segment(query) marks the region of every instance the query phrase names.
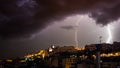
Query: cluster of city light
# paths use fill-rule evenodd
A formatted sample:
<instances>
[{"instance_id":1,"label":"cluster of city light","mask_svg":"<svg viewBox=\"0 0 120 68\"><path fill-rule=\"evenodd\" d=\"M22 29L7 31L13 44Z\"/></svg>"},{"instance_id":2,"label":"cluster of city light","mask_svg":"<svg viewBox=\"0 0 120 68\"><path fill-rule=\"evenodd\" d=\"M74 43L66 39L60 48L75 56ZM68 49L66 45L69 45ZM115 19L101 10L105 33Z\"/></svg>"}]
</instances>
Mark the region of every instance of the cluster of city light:
<instances>
[{"instance_id":1,"label":"cluster of city light","mask_svg":"<svg viewBox=\"0 0 120 68\"><path fill-rule=\"evenodd\" d=\"M81 59L82 60L88 59L86 58L89 56L83 55L79 56Z\"/></svg>"},{"instance_id":2,"label":"cluster of city light","mask_svg":"<svg viewBox=\"0 0 120 68\"><path fill-rule=\"evenodd\" d=\"M50 52L52 52L55 47L54 45L50 47L48 51L47 51L48 50L40 50L39 52L26 55L25 58L28 58L33 59L35 57L39 58L43 58L43 59L47 56L49 56L48 52L49 51Z\"/></svg>"},{"instance_id":3,"label":"cluster of city light","mask_svg":"<svg viewBox=\"0 0 120 68\"><path fill-rule=\"evenodd\" d=\"M75 47L76 50L85 50L85 47L79 48L80 47Z\"/></svg>"},{"instance_id":4,"label":"cluster of city light","mask_svg":"<svg viewBox=\"0 0 120 68\"><path fill-rule=\"evenodd\" d=\"M34 54L29 54L24 57L29 58L34 56Z\"/></svg>"},{"instance_id":5,"label":"cluster of city light","mask_svg":"<svg viewBox=\"0 0 120 68\"><path fill-rule=\"evenodd\" d=\"M28 58L32 58L36 56L39 58L44 58L44 57L49 55L45 53L45 50L41 50L37 53L31 54L29 54L24 57Z\"/></svg>"},{"instance_id":6,"label":"cluster of city light","mask_svg":"<svg viewBox=\"0 0 120 68\"><path fill-rule=\"evenodd\" d=\"M15 61L12 59L6 59L5 61L11 63ZM22 62L20 63L25 62L26 62L25 59L19 59L18 63L19 62ZM3 60L0 60L1 63ZM0 66L0 68L1 68L1 67Z\"/></svg>"},{"instance_id":7,"label":"cluster of city light","mask_svg":"<svg viewBox=\"0 0 120 68\"><path fill-rule=\"evenodd\" d=\"M120 56L120 52L116 52L114 53L107 53L109 54L103 53L99 55L102 57L116 57ZM93 59L96 59L96 55L91 55L95 58Z\"/></svg>"},{"instance_id":8,"label":"cluster of city light","mask_svg":"<svg viewBox=\"0 0 120 68\"><path fill-rule=\"evenodd\" d=\"M113 57L111 56L115 57L120 56L120 52L115 52L117 53L109 53L107 54L103 53L102 52L101 57Z\"/></svg>"},{"instance_id":9,"label":"cluster of city light","mask_svg":"<svg viewBox=\"0 0 120 68\"><path fill-rule=\"evenodd\" d=\"M9 62L13 62L13 60L12 59L8 59L5 61Z\"/></svg>"}]
</instances>

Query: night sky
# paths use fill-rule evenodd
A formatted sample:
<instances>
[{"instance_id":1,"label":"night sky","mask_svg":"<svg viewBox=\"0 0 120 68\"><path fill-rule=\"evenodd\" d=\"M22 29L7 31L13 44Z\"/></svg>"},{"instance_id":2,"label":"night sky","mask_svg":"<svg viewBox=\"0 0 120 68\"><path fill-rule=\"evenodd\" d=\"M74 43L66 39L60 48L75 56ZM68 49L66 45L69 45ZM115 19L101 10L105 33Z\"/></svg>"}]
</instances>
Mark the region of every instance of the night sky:
<instances>
[{"instance_id":1,"label":"night sky","mask_svg":"<svg viewBox=\"0 0 120 68\"><path fill-rule=\"evenodd\" d=\"M114 41L120 41L120 26L119 28L120 22L119 18L120 16L120 0L0 0L0 47L0 58L8 58L19 57L32 52L35 52L41 49L46 49L52 45L69 46L73 45L75 44L74 37L75 29L77 28L78 30L78 41L79 47L83 47L87 44L92 44L99 43L99 36L102 36L102 42L105 43L109 36L108 35L107 26L110 25L110 28L113 42ZM79 23L77 25L75 24L79 19Z\"/></svg>"}]
</instances>

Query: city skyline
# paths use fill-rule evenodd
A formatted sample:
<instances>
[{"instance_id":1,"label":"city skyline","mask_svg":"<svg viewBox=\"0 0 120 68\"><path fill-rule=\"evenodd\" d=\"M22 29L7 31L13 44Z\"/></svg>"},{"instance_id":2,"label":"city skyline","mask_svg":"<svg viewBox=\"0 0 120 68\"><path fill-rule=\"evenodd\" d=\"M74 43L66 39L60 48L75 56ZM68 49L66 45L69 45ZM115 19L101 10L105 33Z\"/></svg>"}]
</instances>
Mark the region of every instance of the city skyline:
<instances>
[{"instance_id":1,"label":"city skyline","mask_svg":"<svg viewBox=\"0 0 120 68\"><path fill-rule=\"evenodd\" d=\"M78 45L79 47L83 47L90 44L100 43L100 41L99 37L102 36L101 40L104 44L109 38L113 38L112 39L111 43L115 41L120 41L120 35L119 37L120 31L120 26L119 28L120 23L119 16L120 18L119 10L120 2L119 0L113 1L115 0L97 0L99 1L93 0L91 2L88 0L82 1L84 0L70 0L72 1L66 0L50 0L52 1L46 0L14 0L9 2L9 0L1 0L0 3L0 10L1 8L0 17L0 43L1 49L0 47L1 53L0 51L1 58L13 57L22 56L27 53L38 51L39 49L43 49L47 48L52 45L58 45L65 46ZM110 25L109 30L108 29L107 25ZM80 22L76 24L77 20ZM73 36L76 35L78 36Z\"/></svg>"}]
</instances>

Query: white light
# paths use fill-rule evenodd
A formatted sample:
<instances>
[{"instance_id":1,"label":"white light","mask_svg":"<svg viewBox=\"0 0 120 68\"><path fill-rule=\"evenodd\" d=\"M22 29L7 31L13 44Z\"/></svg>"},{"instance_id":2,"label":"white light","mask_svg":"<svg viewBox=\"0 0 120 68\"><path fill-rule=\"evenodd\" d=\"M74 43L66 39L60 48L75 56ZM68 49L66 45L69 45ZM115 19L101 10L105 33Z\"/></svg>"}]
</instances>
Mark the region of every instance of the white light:
<instances>
[{"instance_id":1,"label":"white light","mask_svg":"<svg viewBox=\"0 0 120 68\"><path fill-rule=\"evenodd\" d=\"M53 46L52 44L52 48L55 48L54 44Z\"/></svg>"},{"instance_id":2,"label":"white light","mask_svg":"<svg viewBox=\"0 0 120 68\"><path fill-rule=\"evenodd\" d=\"M108 36L109 36L106 42L107 43L112 43L112 39L111 28L110 30L111 26L109 25L107 26Z\"/></svg>"},{"instance_id":3,"label":"white light","mask_svg":"<svg viewBox=\"0 0 120 68\"><path fill-rule=\"evenodd\" d=\"M52 52L54 50L51 48L49 48L49 52Z\"/></svg>"}]
</instances>

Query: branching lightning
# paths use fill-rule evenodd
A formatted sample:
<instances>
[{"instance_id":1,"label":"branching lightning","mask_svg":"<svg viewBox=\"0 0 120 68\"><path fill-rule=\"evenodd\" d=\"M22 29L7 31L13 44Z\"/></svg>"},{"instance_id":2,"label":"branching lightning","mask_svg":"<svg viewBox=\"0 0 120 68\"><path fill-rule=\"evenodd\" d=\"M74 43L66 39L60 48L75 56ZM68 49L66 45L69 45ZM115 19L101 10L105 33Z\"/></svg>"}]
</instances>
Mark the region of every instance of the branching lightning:
<instances>
[{"instance_id":1,"label":"branching lightning","mask_svg":"<svg viewBox=\"0 0 120 68\"><path fill-rule=\"evenodd\" d=\"M107 43L112 43L112 39L111 28L110 30L111 26L109 24L107 27L108 34L108 38L106 42Z\"/></svg>"}]
</instances>

